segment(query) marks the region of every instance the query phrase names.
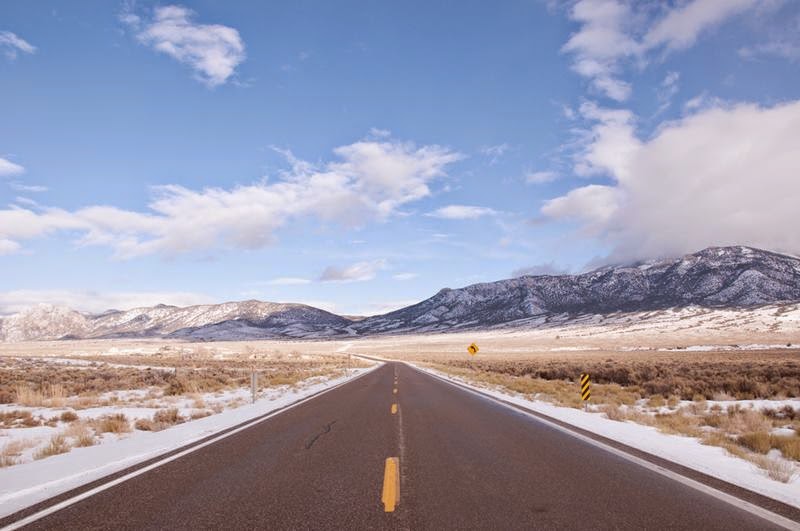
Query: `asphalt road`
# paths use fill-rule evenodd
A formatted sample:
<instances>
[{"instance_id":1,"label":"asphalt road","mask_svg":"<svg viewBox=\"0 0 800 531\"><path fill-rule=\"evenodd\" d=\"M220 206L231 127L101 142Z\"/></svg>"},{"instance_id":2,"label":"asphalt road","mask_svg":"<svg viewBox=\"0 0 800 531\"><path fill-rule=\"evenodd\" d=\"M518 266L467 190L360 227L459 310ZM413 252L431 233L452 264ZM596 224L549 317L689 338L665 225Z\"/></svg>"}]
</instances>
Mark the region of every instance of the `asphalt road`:
<instances>
[{"instance_id":1,"label":"asphalt road","mask_svg":"<svg viewBox=\"0 0 800 531\"><path fill-rule=\"evenodd\" d=\"M674 529L767 530L775 526L740 509L542 423L526 415L484 399L401 364L390 363L361 378L252 427L111 488L30 524L29 529L434 529ZM382 498L386 458L398 457L400 476L399 500L394 512L385 513Z\"/></svg>"}]
</instances>

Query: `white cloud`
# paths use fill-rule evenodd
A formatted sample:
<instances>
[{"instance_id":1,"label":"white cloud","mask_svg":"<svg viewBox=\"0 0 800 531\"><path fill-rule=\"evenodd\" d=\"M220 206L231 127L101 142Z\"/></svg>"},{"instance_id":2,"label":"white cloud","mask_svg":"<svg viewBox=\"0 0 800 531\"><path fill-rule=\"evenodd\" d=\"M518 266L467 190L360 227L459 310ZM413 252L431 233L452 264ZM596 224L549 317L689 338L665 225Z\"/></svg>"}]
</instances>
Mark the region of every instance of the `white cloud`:
<instances>
[{"instance_id":1,"label":"white cloud","mask_svg":"<svg viewBox=\"0 0 800 531\"><path fill-rule=\"evenodd\" d=\"M407 272L406 273L402 273L394 274L392 277L393 279L403 281L407 280L411 280L419 277L419 274L415 273Z\"/></svg>"},{"instance_id":2,"label":"white cloud","mask_svg":"<svg viewBox=\"0 0 800 531\"><path fill-rule=\"evenodd\" d=\"M17 241L44 236L61 231L71 231L80 235L79 244L108 246L114 249L115 257L124 259L149 254L173 255L216 248L257 249L274 242L276 230L299 218L309 217L346 226L358 226L371 221L382 221L393 215L405 204L430 195L429 183L445 174L446 166L462 158L460 154L436 145L417 147L411 142L383 141L361 141L335 149L337 160L317 165L299 160L287 153L291 167L274 182L264 181L231 189L213 188L195 190L175 185L154 187L155 196L145 212L125 210L112 206L91 206L74 211L48 207L25 209L14 206L0 212L0 238Z\"/></svg>"},{"instance_id":3,"label":"white cloud","mask_svg":"<svg viewBox=\"0 0 800 531\"><path fill-rule=\"evenodd\" d=\"M0 315L12 314L42 303L64 306L83 312L92 313L100 313L110 309L116 309L125 310L130 308L152 306L158 304L164 304L180 306L213 303L211 298L203 294L188 292L104 292L69 290L15 290L0 293Z\"/></svg>"},{"instance_id":4,"label":"white cloud","mask_svg":"<svg viewBox=\"0 0 800 531\"><path fill-rule=\"evenodd\" d=\"M328 266L320 276L319 280L323 282L352 282L367 281L375 278L378 271L386 267L386 260L382 259L358 262L349 266L345 267Z\"/></svg>"},{"instance_id":5,"label":"white cloud","mask_svg":"<svg viewBox=\"0 0 800 531\"><path fill-rule=\"evenodd\" d=\"M670 7L663 3L660 10L657 3L633 3L620 0L580 0L573 4L569 12L569 17L580 25L579 30L572 34L561 50L573 56L572 69L581 76L587 78L596 91L615 101L624 101L629 98L632 90L631 84L620 78L626 64L632 62L642 66L647 63L649 54L662 50L664 54L691 47L702 33L747 10L758 6L758 0L693 0Z\"/></svg>"},{"instance_id":6,"label":"white cloud","mask_svg":"<svg viewBox=\"0 0 800 531\"><path fill-rule=\"evenodd\" d=\"M8 59L12 60L16 59L18 52L33 54L37 48L32 45L14 33L9 31L0 31L0 48L4 53Z\"/></svg>"},{"instance_id":7,"label":"white cloud","mask_svg":"<svg viewBox=\"0 0 800 531\"><path fill-rule=\"evenodd\" d=\"M585 231L599 236L613 246L615 259L626 260L686 253L710 246L742 244L800 254L800 232L795 230L800 183L797 176L800 159L795 140L800 136L800 100L769 107L745 104L706 108L679 120L661 124L653 138L641 141L634 136L632 119L620 117L616 112L594 107L591 113L598 122L588 140L589 144L576 164L613 178L614 186L590 185L574 189L564 196L548 201L541 210L543 214L552 218L579 219Z\"/></svg>"},{"instance_id":8,"label":"white cloud","mask_svg":"<svg viewBox=\"0 0 800 531\"><path fill-rule=\"evenodd\" d=\"M308 284L312 281L306 278L292 277L279 277L266 282L265 284L270 285L301 285Z\"/></svg>"},{"instance_id":9,"label":"white cloud","mask_svg":"<svg viewBox=\"0 0 800 531\"><path fill-rule=\"evenodd\" d=\"M543 184L555 181L559 177L558 173L551 171L538 171L529 173L525 177L525 182L529 184Z\"/></svg>"},{"instance_id":10,"label":"white cloud","mask_svg":"<svg viewBox=\"0 0 800 531\"><path fill-rule=\"evenodd\" d=\"M124 12L120 19L137 31L137 38L140 42L172 57L178 61L191 67L202 82L212 87L226 83L235 73L237 66L245 60L245 46L237 29L217 24L199 24L192 21L196 13L182 6L170 5L155 7L153 19L142 22L142 18L129 12Z\"/></svg>"},{"instance_id":11,"label":"white cloud","mask_svg":"<svg viewBox=\"0 0 800 531\"><path fill-rule=\"evenodd\" d=\"M572 6L569 17L581 25L580 29L572 35L561 50L574 54L575 58L572 67L578 74L591 80L593 86L602 93L616 101L624 101L629 97L631 89L629 84L615 77L619 70L618 60L638 54L638 44L629 34L629 26L634 18L629 6L625 3L614 0L581 0Z\"/></svg>"},{"instance_id":12,"label":"white cloud","mask_svg":"<svg viewBox=\"0 0 800 531\"><path fill-rule=\"evenodd\" d=\"M0 157L0 177L18 175L24 172L24 168L17 164L11 162L5 159Z\"/></svg>"},{"instance_id":13,"label":"white cloud","mask_svg":"<svg viewBox=\"0 0 800 531\"><path fill-rule=\"evenodd\" d=\"M469 219L476 219L485 216L499 214L496 210L487 207L463 205L447 205L425 215L442 219L458 220Z\"/></svg>"},{"instance_id":14,"label":"white cloud","mask_svg":"<svg viewBox=\"0 0 800 531\"><path fill-rule=\"evenodd\" d=\"M559 197L546 201L541 210L542 214L552 218L556 218L582 221L586 224L586 228L592 231L604 226L609 222L618 210L620 197L616 188L602 185L588 185L571 190L567 195Z\"/></svg>"}]
</instances>

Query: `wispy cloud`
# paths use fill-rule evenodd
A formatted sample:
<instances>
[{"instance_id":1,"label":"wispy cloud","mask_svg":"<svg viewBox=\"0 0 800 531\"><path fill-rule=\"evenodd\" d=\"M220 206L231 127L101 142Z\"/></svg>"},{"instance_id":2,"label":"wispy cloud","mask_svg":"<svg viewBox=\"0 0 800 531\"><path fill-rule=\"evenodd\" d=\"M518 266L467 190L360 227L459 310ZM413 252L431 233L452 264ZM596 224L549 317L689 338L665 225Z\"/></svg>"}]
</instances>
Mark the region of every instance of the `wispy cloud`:
<instances>
[{"instance_id":1,"label":"wispy cloud","mask_svg":"<svg viewBox=\"0 0 800 531\"><path fill-rule=\"evenodd\" d=\"M22 174L24 171L24 167L9 161L6 159L0 157L0 177L14 176Z\"/></svg>"},{"instance_id":2,"label":"wispy cloud","mask_svg":"<svg viewBox=\"0 0 800 531\"><path fill-rule=\"evenodd\" d=\"M480 150L481 154L489 158L489 164L492 165L497 163L500 159L511 147L506 143L501 143L503 144L485 146L481 147Z\"/></svg>"},{"instance_id":3,"label":"wispy cloud","mask_svg":"<svg viewBox=\"0 0 800 531\"><path fill-rule=\"evenodd\" d=\"M525 177L525 182L529 184L542 184L552 182L558 179L559 174L553 171L538 171L529 173Z\"/></svg>"},{"instance_id":4,"label":"wispy cloud","mask_svg":"<svg viewBox=\"0 0 800 531\"><path fill-rule=\"evenodd\" d=\"M164 53L191 67L199 80L211 87L226 83L235 74L237 66L245 60L245 46L238 31L234 28L218 24L201 24L194 22L195 12L185 7L176 5L155 7L152 19L145 19L129 11L123 12L120 19L134 30L139 41L159 52Z\"/></svg>"},{"instance_id":5,"label":"wispy cloud","mask_svg":"<svg viewBox=\"0 0 800 531\"><path fill-rule=\"evenodd\" d=\"M297 277L279 277L265 282L265 284L270 285L301 285L308 284L312 281L309 279Z\"/></svg>"},{"instance_id":6,"label":"wispy cloud","mask_svg":"<svg viewBox=\"0 0 800 531\"><path fill-rule=\"evenodd\" d=\"M386 267L386 260L381 259L358 262L347 267L328 266L319 277L319 280L323 282L356 282L372 280L377 274L377 272Z\"/></svg>"},{"instance_id":7,"label":"wispy cloud","mask_svg":"<svg viewBox=\"0 0 800 531\"><path fill-rule=\"evenodd\" d=\"M17 191L33 193L39 193L48 191L50 189L48 187L40 185L28 185L23 183L17 182L10 182L9 185L11 188Z\"/></svg>"},{"instance_id":8,"label":"wispy cloud","mask_svg":"<svg viewBox=\"0 0 800 531\"><path fill-rule=\"evenodd\" d=\"M19 52L28 54L32 54L36 51L36 47L32 45L14 33L9 31L0 31L0 49L9 60L13 60L17 58Z\"/></svg>"},{"instance_id":9,"label":"wispy cloud","mask_svg":"<svg viewBox=\"0 0 800 531\"><path fill-rule=\"evenodd\" d=\"M393 279L402 281L411 280L419 277L419 274L415 273L407 272L403 273L400 273L392 275Z\"/></svg>"},{"instance_id":10,"label":"wispy cloud","mask_svg":"<svg viewBox=\"0 0 800 531\"><path fill-rule=\"evenodd\" d=\"M442 219L458 220L473 219L485 216L490 216L497 215L498 211L487 207L464 205L447 205L425 215Z\"/></svg>"},{"instance_id":11,"label":"wispy cloud","mask_svg":"<svg viewBox=\"0 0 800 531\"><path fill-rule=\"evenodd\" d=\"M615 101L624 101L629 98L632 90L631 84L620 76L628 61L642 66L648 62L649 56L660 51L662 56L674 51L686 49L693 45L702 33L722 23L726 20L758 5L758 0L693 0L673 6L663 3L658 10L650 3L632 3L621 0L580 0L572 5L569 11L569 17L580 25L561 50L573 56L572 68L576 73L590 80L592 87L601 94Z\"/></svg>"}]
</instances>

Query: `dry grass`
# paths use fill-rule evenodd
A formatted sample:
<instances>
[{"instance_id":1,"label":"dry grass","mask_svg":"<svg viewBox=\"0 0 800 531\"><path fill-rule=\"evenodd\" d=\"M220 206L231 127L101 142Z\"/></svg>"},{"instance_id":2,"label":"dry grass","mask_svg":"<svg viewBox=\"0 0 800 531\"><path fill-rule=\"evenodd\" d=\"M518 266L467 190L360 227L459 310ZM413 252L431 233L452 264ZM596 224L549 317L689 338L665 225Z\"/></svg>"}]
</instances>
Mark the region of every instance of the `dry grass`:
<instances>
[{"instance_id":1,"label":"dry grass","mask_svg":"<svg viewBox=\"0 0 800 531\"><path fill-rule=\"evenodd\" d=\"M59 419L63 422L72 422L77 421L79 417L78 416L74 411L65 411L60 415Z\"/></svg>"},{"instance_id":2,"label":"dry grass","mask_svg":"<svg viewBox=\"0 0 800 531\"><path fill-rule=\"evenodd\" d=\"M728 355L728 361L708 361L703 358L688 359L684 357L676 358L653 359L643 354L641 359L620 358L610 357L605 360L570 359L526 360L507 360L499 359L430 361L449 368L465 369L480 373L487 372L552 381L575 382L581 373L589 372L593 385L593 396L598 396L615 385L645 397L659 396L666 399L703 401L722 394L737 399L763 399L781 397L800 397L800 360L795 356L787 356L775 359L769 357L765 359L748 353Z\"/></svg>"},{"instance_id":3,"label":"dry grass","mask_svg":"<svg viewBox=\"0 0 800 531\"><path fill-rule=\"evenodd\" d=\"M117 414L111 414L102 416L96 419L92 419L90 423L95 430L99 433L113 433L117 434L130 432L131 428L130 423L124 414L119 413Z\"/></svg>"},{"instance_id":4,"label":"dry grass","mask_svg":"<svg viewBox=\"0 0 800 531\"><path fill-rule=\"evenodd\" d=\"M18 463L22 453L27 449L36 445L36 443L29 439L18 439L7 443L0 448L0 468L14 465Z\"/></svg>"},{"instance_id":5,"label":"dry grass","mask_svg":"<svg viewBox=\"0 0 800 531\"><path fill-rule=\"evenodd\" d=\"M750 460L758 466L772 479L784 483L790 482L796 474L795 468L793 464L789 462L765 456L754 456Z\"/></svg>"},{"instance_id":6,"label":"dry grass","mask_svg":"<svg viewBox=\"0 0 800 531\"><path fill-rule=\"evenodd\" d=\"M800 462L800 436L797 435L793 436L786 436L770 435L770 445L771 447L779 450L785 458Z\"/></svg>"},{"instance_id":7,"label":"dry grass","mask_svg":"<svg viewBox=\"0 0 800 531\"><path fill-rule=\"evenodd\" d=\"M71 447L66 437L62 434L57 434L52 436L48 444L34 452L34 459L38 460L55 455L66 453L70 451Z\"/></svg>"},{"instance_id":8,"label":"dry grass","mask_svg":"<svg viewBox=\"0 0 800 531\"><path fill-rule=\"evenodd\" d=\"M41 419L37 418L34 418L31 412L26 410L12 410L10 411L0 412L0 428L32 427L41 425Z\"/></svg>"},{"instance_id":9,"label":"dry grass","mask_svg":"<svg viewBox=\"0 0 800 531\"><path fill-rule=\"evenodd\" d=\"M217 359L205 357L177 357L173 355L135 356L105 356L82 367L52 364L45 358L0 358L0 403L15 403L30 407L62 407L66 405L79 409L115 404L119 399L114 396L101 400L101 394L118 390L159 388L166 396L180 396L219 391L250 386L250 372L254 370L260 373L259 388L282 385L293 385L308 378L336 373L348 364L343 356L313 357L308 359L300 353L292 353L279 361L269 357L246 358L234 356L228 359ZM109 366L110 362L130 366ZM196 409L203 409L204 405L198 404ZM81 358L84 363L92 358ZM352 366L363 366L360 361Z\"/></svg>"},{"instance_id":10,"label":"dry grass","mask_svg":"<svg viewBox=\"0 0 800 531\"><path fill-rule=\"evenodd\" d=\"M74 447L84 447L93 446L97 441L93 431L87 422L80 421L71 423L69 427L64 432L65 436L74 440Z\"/></svg>"},{"instance_id":11,"label":"dry grass","mask_svg":"<svg viewBox=\"0 0 800 531\"><path fill-rule=\"evenodd\" d=\"M770 434L766 432L752 432L738 436L736 440L738 444L752 451L762 454L767 454L771 448Z\"/></svg>"},{"instance_id":12,"label":"dry grass","mask_svg":"<svg viewBox=\"0 0 800 531\"><path fill-rule=\"evenodd\" d=\"M185 422L185 418L181 416L177 408L160 409L155 412L152 419L138 419L135 423L135 428L142 431L160 431L174 425ZM192 418L194 418L194 412Z\"/></svg>"},{"instance_id":13,"label":"dry grass","mask_svg":"<svg viewBox=\"0 0 800 531\"><path fill-rule=\"evenodd\" d=\"M47 384L42 386L38 389L34 389L28 384L19 383L15 385L13 390L14 402L20 405L30 407L63 407L65 402L66 396L64 386L59 384Z\"/></svg>"}]
</instances>

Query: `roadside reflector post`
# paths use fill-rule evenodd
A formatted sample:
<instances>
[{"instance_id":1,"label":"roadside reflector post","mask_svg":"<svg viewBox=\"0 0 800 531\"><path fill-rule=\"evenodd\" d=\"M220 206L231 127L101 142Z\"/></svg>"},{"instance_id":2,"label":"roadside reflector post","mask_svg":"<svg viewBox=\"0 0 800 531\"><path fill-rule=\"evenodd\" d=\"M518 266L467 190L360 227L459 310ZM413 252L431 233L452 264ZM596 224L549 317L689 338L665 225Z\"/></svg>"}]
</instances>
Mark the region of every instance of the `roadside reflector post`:
<instances>
[{"instance_id":1,"label":"roadside reflector post","mask_svg":"<svg viewBox=\"0 0 800 531\"><path fill-rule=\"evenodd\" d=\"M580 378L580 395L584 405L584 410L588 412L588 401L590 400L591 392L591 386L590 375L587 373L581 373Z\"/></svg>"},{"instance_id":2,"label":"roadside reflector post","mask_svg":"<svg viewBox=\"0 0 800 531\"><path fill-rule=\"evenodd\" d=\"M256 371L251 371L251 388L252 402L255 403L257 395L258 385L258 376Z\"/></svg>"}]
</instances>

